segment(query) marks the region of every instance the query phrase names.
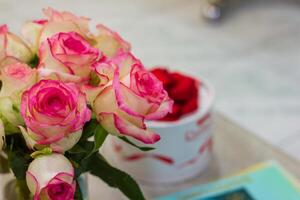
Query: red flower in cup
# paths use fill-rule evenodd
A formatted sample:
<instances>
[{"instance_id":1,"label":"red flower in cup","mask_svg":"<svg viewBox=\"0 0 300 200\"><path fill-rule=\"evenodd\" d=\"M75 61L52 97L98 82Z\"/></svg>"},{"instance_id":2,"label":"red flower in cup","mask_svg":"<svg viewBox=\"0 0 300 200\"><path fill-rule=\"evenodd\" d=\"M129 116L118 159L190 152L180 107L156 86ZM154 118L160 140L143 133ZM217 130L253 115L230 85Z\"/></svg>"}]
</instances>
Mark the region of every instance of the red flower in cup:
<instances>
[{"instance_id":1,"label":"red flower in cup","mask_svg":"<svg viewBox=\"0 0 300 200\"><path fill-rule=\"evenodd\" d=\"M177 72L170 72L166 69L162 68L156 68L151 71L163 84L164 88L168 93L170 97L174 100L173 112L168 114L169 115L159 120L164 121L174 121L179 119L183 116L196 111L198 107L199 89L200 82L193 78L182 74Z\"/></svg>"}]
</instances>

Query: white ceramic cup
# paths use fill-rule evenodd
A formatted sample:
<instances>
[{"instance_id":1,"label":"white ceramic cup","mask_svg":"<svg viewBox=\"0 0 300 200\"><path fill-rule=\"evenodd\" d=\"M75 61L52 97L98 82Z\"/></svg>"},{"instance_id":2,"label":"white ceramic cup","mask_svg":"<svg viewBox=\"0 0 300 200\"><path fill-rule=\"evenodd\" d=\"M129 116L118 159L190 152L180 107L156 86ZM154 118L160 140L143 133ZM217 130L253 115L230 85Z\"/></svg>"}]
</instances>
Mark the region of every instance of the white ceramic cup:
<instances>
[{"instance_id":1,"label":"white ceramic cup","mask_svg":"<svg viewBox=\"0 0 300 200\"><path fill-rule=\"evenodd\" d=\"M136 179L145 183L170 183L182 181L195 176L203 171L208 165L211 158L212 140L212 107L214 99L214 89L205 81L201 81L201 86L199 102L200 107L197 111L177 121L173 122L152 121L147 123L148 127L162 136L160 141L153 145L156 149L145 153L115 137L109 137L104 146L104 152L106 156L113 165L125 171L131 175ZM143 143L137 143L141 146L145 146Z\"/></svg>"}]
</instances>

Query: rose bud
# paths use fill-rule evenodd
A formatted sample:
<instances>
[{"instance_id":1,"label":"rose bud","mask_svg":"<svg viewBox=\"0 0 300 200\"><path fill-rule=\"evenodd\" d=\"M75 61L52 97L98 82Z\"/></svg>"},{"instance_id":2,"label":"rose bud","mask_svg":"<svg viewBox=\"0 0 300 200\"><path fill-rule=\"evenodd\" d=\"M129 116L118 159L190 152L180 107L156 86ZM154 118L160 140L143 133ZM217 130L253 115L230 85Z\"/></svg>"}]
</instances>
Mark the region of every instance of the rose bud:
<instances>
[{"instance_id":1,"label":"rose bud","mask_svg":"<svg viewBox=\"0 0 300 200\"><path fill-rule=\"evenodd\" d=\"M89 19L85 17L78 17L73 14L69 12L60 12L51 8L46 8L48 9L43 9L46 19L37 20L29 21L23 26L22 30L22 34L27 41L31 44L31 48L35 51L38 51L38 46L48 38L57 33L62 32L76 32L82 36L87 39L88 38L89 30L88 25Z\"/></svg>"},{"instance_id":2,"label":"rose bud","mask_svg":"<svg viewBox=\"0 0 300 200\"><path fill-rule=\"evenodd\" d=\"M145 69L140 62L129 53L121 53L110 61L111 66L111 70L103 70L101 76L109 79L106 85L102 86L102 90L96 97L94 101L93 108L101 125L111 134L122 136L130 136L147 144L151 144L156 142L160 139L159 135L147 129L144 120L158 119L164 117L172 108L173 101L168 97L167 93L163 88L162 83L152 74Z\"/></svg>"},{"instance_id":3,"label":"rose bud","mask_svg":"<svg viewBox=\"0 0 300 200\"><path fill-rule=\"evenodd\" d=\"M42 80L23 93L21 103L21 114L25 122L27 129L20 127L23 134L29 147L39 149L48 146L57 152L63 152L73 147L78 141L81 136L84 123L90 120L91 116L91 111L88 109L85 94L81 92L77 86L73 83L63 83L59 81L51 80Z\"/></svg>"},{"instance_id":4,"label":"rose bud","mask_svg":"<svg viewBox=\"0 0 300 200\"><path fill-rule=\"evenodd\" d=\"M2 150L5 143L5 132L3 123L1 119L0 120L0 153L1 151Z\"/></svg>"},{"instance_id":5,"label":"rose bud","mask_svg":"<svg viewBox=\"0 0 300 200\"><path fill-rule=\"evenodd\" d=\"M118 51L129 52L131 48L131 47L129 43L122 39L120 35L117 33L109 29L103 25L100 24L96 26L98 33L93 38L96 42L95 47L99 49L103 52L105 56L110 57L112 57L116 55Z\"/></svg>"},{"instance_id":6,"label":"rose bud","mask_svg":"<svg viewBox=\"0 0 300 200\"><path fill-rule=\"evenodd\" d=\"M36 69L31 68L26 64L18 62L16 62L4 66L0 71L1 71L0 78L2 82L2 85L0 93L0 97L8 97L10 96L17 97L26 89L30 87L34 84L36 83L37 75Z\"/></svg>"},{"instance_id":7,"label":"rose bud","mask_svg":"<svg viewBox=\"0 0 300 200\"><path fill-rule=\"evenodd\" d=\"M34 196L34 200L41 200L39 199L48 200L73 200L76 188L76 184L74 178L74 169L71 163L67 158L60 154L52 154L40 156L31 162L26 173L26 179L27 185L30 191Z\"/></svg>"},{"instance_id":8,"label":"rose bud","mask_svg":"<svg viewBox=\"0 0 300 200\"><path fill-rule=\"evenodd\" d=\"M40 47L39 52L40 62L38 67L39 73L41 79L54 79L61 80L65 82L83 82L88 80L91 71L91 67L96 61L100 54L98 50L90 45L85 39L76 32L72 32L64 33L61 32L45 40Z\"/></svg>"},{"instance_id":9,"label":"rose bud","mask_svg":"<svg viewBox=\"0 0 300 200\"><path fill-rule=\"evenodd\" d=\"M11 63L3 66L0 71L1 72L0 79L2 83L0 94L0 117L4 123L5 129L7 133L14 133L19 132L18 126L23 125L24 123L20 115L19 110L20 101L22 92L36 83L36 70L31 68L27 65L23 63L18 62L13 59L6 59L7 63Z\"/></svg>"},{"instance_id":10,"label":"rose bud","mask_svg":"<svg viewBox=\"0 0 300 200\"><path fill-rule=\"evenodd\" d=\"M0 100L0 118L2 121L5 128L5 130L6 134L19 133L20 131L18 127L24 125L24 122L21 116L18 108L19 104L18 103L14 103L12 99L9 97L1 97Z\"/></svg>"},{"instance_id":11,"label":"rose bud","mask_svg":"<svg viewBox=\"0 0 300 200\"><path fill-rule=\"evenodd\" d=\"M23 62L28 62L32 59L33 55L30 49L19 37L8 31L8 29L6 25L0 25L0 61L6 57L14 57L19 60Z\"/></svg>"}]
</instances>

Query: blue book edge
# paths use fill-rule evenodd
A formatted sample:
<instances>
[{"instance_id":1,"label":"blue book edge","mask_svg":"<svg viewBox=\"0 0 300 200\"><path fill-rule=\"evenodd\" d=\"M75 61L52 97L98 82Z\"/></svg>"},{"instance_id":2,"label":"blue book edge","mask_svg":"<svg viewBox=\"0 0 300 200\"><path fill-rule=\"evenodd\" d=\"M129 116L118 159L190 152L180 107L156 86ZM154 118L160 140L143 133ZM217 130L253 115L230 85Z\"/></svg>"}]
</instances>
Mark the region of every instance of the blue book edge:
<instances>
[{"instance_id":1,"label":"blue book edge","mask_svg":"<svg viewBox=\"0 0 300 200\"><path fill-rule=\"evenodd\" d=\"M275 161L269 161L254 165L233 176L214 182L203 185L196 186L176 193L157 198L156 200L214 200L233 199L239 198L245 200L300 200L300 184Z\"/></svg>"}]
</instances>

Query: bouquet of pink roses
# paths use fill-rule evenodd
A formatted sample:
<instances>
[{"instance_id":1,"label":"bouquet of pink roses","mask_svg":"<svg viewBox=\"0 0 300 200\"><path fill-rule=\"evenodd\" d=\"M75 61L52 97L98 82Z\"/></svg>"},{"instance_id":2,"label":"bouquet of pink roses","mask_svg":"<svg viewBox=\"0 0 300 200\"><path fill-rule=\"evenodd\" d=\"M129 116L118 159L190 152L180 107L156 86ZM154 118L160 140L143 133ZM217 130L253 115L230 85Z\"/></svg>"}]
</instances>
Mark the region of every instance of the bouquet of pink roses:
<instances>
[{"instance_id":1,"label":"bouquet of pink roses","mask_svg":"<svg viewBox=\"0 0 300 200\"><path fill-rule=\"evenodd\" d=\"M130 44L124 40L116 33L102 25L97 26L97 33L90 32L88 24L89 19L84 17L78 17L68 12L60 12L50 8L44 9L45 19L27 21L22 29L23 40L9 31L6 25L0 26L0 77L1 81L0 102L0 141L1 157L5 158L16 178L20 199L38 199L61 200L82 199L82 194L78 182L79 176L83 173L88 172L100 178L110 186L118 188L130 199L144 199L143 194L134 180L127 174L111 166L98 151L109 133L144 151L152 149L148 147L141 147L135 144L133 138L146 144L152 144L161 139L159 135L147 129L144 120L150 120L162 118L171 111L173 102L169 97L162 84L154 75L147 71L141 62L130 53Z\"/></svg>"}]
</instances>

